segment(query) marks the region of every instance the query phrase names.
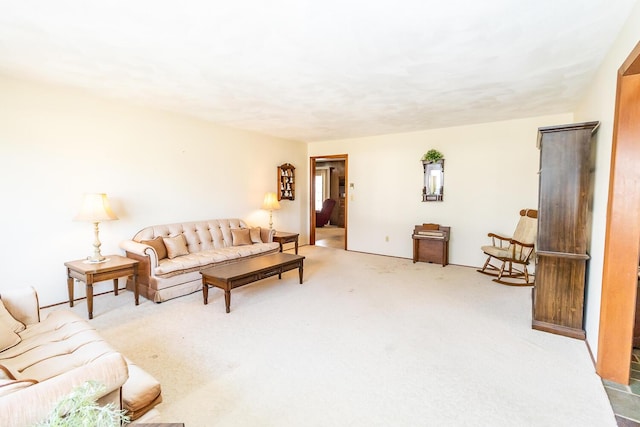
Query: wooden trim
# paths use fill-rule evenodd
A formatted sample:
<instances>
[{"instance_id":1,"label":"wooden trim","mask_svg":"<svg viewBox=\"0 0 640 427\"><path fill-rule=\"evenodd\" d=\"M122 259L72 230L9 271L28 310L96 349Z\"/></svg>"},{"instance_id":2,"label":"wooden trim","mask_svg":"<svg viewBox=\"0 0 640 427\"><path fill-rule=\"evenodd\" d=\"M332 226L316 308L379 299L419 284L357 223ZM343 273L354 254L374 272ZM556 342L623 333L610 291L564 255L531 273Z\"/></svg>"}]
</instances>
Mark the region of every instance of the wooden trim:
<instances>
[{"instance_id":1,"label":"wooden trim","mask_svg":"<svg viewBox=\"0 0 640 427\"><path fill-rule=\"evenodd\" d=\"M638 42L632 51L623 64L620 68L619 73L624 76L640 74L640 42Z\"/></svg>"},{"instance_id":2,"label":"wooden trim","mask_svg":"<svg viewBox=\"0 0 640 427\"><path fill-rule=\"evenodd\" d=\"M640 233L640 225L637 218L637 211L640 204L640 168L636 167L640 159L640 89L640 42L634 49L620 69L618 76L612 147L604 254L604 258L596 372L604 379L623 384L629 384L633 331L636 307L637 272L639 255Z\"/></svg>"},{"instance_id":3,"label":"wooden trim","mask_svg":"<svg viewBox=\"0 0 640 427\"><path fill-rule=\"evenodd\" d=\"M585 338L585 331L581 329L571 328L571 327L555 324L533 319L532 322L532 328L538 330L556 334L582 340L586 339Z\"/></svg>"},{"instance_id":4,"label":"wooden trim","mask_svg":"<svg viewBox=\"0 0 640 427\"><path fill-rule=\"evenodd\" d=\"M519 211L520 215L521 216L525 216L536 219L538 218L538 212L537 210L529 209L523 209Z\"/></svg>"},{"instance_id":5,"label":"wooden trim","mask_svg":"<svg viewBox=\"0 0 640 427\"><path fill-rule=\"evenodd\" d=\"M309 245L315 245L315 230L316 226L315 217L315 184L316 164L318 160L343 160L345 163L345 187L344 228L345 232L344 237L344 249L347 250L348 226L348 211L349 191L348 184L349 180L348 173L348 154L339 154L335 155L315 156L310 157L310 208L310 220Z\"/></svg>"},{"instance_id":6,"label":"wooden trim","mask_svg":"<svg viewBox=\"0 0 640 427\"><path fill-rule=\"evenodd\" d=\"M588 352L591 360L594 367L596 366L596 361L593 354L589 341L585 338L585 340L584 340L587 347Z\"/></svg>"},{"instance_id":7,"label":"wooden trim","mask_svg":"<svg viewBox=\"0 0 640 427\"><path fill-rule=\"evenodd\" d=\"M549 256L557 258L566 258L570 259L587 260L591 257L587 254L580 254L561 252L546 251L542 250L539 250L535 253L539 256Z\"/></svg>"},{"instance_id":8,"label":"wooden trim","mask_svg":"<svg viewBox=\"0 0 640 427\"><path fill-rule=\"evenodd\" d=\"M315 231L316 227L315 206L315 185L316 163L316 158L311 156L310 161L310 187L310 195L309 199L310 201L309 222L310 226L309 237L309 245L315 245Z\"/></svg>"}]
</instances>

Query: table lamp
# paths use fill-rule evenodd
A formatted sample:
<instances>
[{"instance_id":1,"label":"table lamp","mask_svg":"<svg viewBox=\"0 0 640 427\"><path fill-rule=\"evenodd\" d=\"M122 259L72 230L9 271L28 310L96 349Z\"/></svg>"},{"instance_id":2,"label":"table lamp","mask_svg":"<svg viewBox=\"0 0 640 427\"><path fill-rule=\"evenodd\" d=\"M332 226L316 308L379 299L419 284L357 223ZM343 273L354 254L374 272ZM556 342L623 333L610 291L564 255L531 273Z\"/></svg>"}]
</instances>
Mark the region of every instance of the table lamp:
<instances>
[{"instance_id":1,"label":"table lamp","mask_svg":"<svg viewBox=\"0 0 640 427\"><path fill-rule=\"evenodd\" d=\"M273 230L272 223L273 225L272 218L272 211L280 209L280 206L277 197L276 193L270 192L265 194L262 209L270 211L270 217L269 222L270 230Z\"/></svg>"},{"instance_id":2,"label":"table lamp","mask_svg":"<svg viewBox=\"0 0 640 427\"><path fill-rule=\"evenodd\" d=\"M87 261L97 263L106 261L106 259L100 252L101 243L99 239L99 222L118 219L111 209L106 194L102 193L90 193L84 195L81 209L74 219L77 221L86 221L93 222L94 226L94 235L95 239L93 244L94 248L93 256L87 257Z\"/></svg>"}]
</instances>

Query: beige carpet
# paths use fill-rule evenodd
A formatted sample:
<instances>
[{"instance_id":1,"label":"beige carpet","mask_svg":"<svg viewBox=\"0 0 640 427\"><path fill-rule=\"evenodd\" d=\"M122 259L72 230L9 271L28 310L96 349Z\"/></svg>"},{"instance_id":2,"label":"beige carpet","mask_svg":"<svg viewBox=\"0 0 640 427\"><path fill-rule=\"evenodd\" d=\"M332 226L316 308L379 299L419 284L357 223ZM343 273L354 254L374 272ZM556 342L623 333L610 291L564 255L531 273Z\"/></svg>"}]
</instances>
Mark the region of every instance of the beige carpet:
<instances>
[{"instance_id":1,"label":"beige carpet","mask_svg":"<svg viewBox=\"0 0 640 427\"><path fill-rule=\"evenodd\" d=\"M304 245L299 252L306 256L304 284L299 285L296 271L233 290L230 314L225 313L222 291L211 290L209 305L204 306L200 292L158 305L143 299L137 308L131 292L96 297L92 324L115 346L161 381L165 401L158 407L163 422L184 422L187 427L217 426L616 426L615 418L584 342L531 330L531 289L498 285L472 268L416 263L407 260ZM80 301L73 310L86 317L86 304Z\"/></svg>"}]
</instances>

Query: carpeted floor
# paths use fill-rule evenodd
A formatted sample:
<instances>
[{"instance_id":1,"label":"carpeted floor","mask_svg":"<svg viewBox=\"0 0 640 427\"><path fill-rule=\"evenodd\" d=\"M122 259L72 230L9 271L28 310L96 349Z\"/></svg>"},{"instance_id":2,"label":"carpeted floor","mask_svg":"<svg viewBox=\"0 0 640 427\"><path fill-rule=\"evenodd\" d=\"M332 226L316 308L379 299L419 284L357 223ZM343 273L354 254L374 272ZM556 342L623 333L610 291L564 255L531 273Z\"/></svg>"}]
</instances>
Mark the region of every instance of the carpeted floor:
<instances>
[{"instance_id":1,"label":"carpeted floor","mask_svg":"<svg viewBox=\"0 0 640 427\"><path fill-rule=\"evenodd\" d=\"M274 277L232 291L231 313L225 314L223 292L211 289L207 307L198 293L156 305L144 299L136 308L131 292L95 297L93 325L117 348L161 381L165 400L158 408L163 422L184 422L186 427L219 426L617 426L602 383L594 371L585 342L531 330L531 289L499 285L473 269L451 265L446 267L407 260L304 245L299 253L306 256L303 285L299 284L296 270L285 273L281 281ZM73 309L86 318L86 303L78 302Z\"/></svg>"}]
</instances>

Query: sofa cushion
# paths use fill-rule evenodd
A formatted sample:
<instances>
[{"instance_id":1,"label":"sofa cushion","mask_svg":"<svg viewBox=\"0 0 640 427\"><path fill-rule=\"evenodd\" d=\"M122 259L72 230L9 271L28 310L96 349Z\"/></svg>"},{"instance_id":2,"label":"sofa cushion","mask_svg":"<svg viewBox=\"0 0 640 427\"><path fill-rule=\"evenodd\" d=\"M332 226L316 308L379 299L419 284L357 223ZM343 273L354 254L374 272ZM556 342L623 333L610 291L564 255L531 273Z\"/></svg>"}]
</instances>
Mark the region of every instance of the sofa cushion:
<instances>
[{"instance_id":1,"label":"sofa cushion","mask_svg":"<svg viewBox=\"0 0 640 427\"><path fill-rule=\"evenodd\" d=\"M243 229L233 229L231 230L233 241L233 246L251 245L253 243L251 239L250 232L251 231L247 228Z\"/></svg>"},{"instance_id":2,"label":"sofa cushion","mask_svg":"<svg viewBox=\"0 0 640 427\"><path fill-rule=\"evenodd\" d=\"M38 381L43 381L89 363L113 353L117 353L88 323L72 312L64 310L57 310L50 313L45 320L37 324L31 325L20 333L21 341L16 345L0 353L0 364L4 365L11 375L16 379L34 379Z\"/></svg>"},{"instance_id":3,"label":"sofa cushion","mask_svg":"<svg viewBox=\"0 0 640 427\"><path fill-rule=\"evenodd\" d=\"M141 243L146 244L154 248L156 252L158 259L159 260L167 258L168 254L167 253L167 249L164 242L162 237L159 236L154 239L148 240L142 240Z\"/></svg>"},{"instance_id":4,"label":"sofa cushion","mask_svg":"<svg viewBox=\"0 0 640 427\"><path fill-rule=\"evenodd\" d=\"M0 397L2 397L37 383L37 381L29 379L24 380L20 380L0 379Z\"/></svg>"},{"instance_id":5,"label":"sofa cushion","mask_svg":"<svg viewBox=\"0 0 640 427\"><path fill-rule=\"evenodd\" d=\"M214 249L193 253L173 259L166 259L161 261L155 271L156 276L169 277L173 275L182 274L189 271L198 271L206 266L215 263L224 262L236 259L240 256L238 252L241 249L249 246L233 247L218 249Z\"/></svg>"},{"instance_id":6,"label":"sofa cushion","mask_svg":"<svg viewBox=\"0 0 640 427\"><path fill-rule=\"evenodd\" d=\"M25 325L14 318L9 312L4 305L4 304L0 298L0 323L5 323L13 332L18 333L25 329Z\"/></svg>"},{"instance_id":7,"label":"sofa cushion","mask_svg":"<svg viewBox=\"0 0 640 427\"><path fill-rule=\"evenodd\" d=\"M198 272L202 269L218 263L230 262L246 256L255 256L268 253L277 252L279 245L275 242L266 243L238 246L234 246L218 249L211 249L193 253L172 259L165 259L159 262L159 264L154 270L155 275L159 277L166 278L195 271Z\"/></svg>"},{"instance_id":8,"label":"sofa cushion","mask_svg":"<svg viewBox=\"0 0 640 427\"><path fill-rule=\"evenodd\" d=\"M170 259L176 258L176 257L189 254L183 234L181 234L171 237L166 237L162 239L167 250L167 257Z\"/></svg>"},{"instance_id":9,"label":"sofa cushion","mask_svg":"<svg viewBox=\"0 0 640 427\"><path fill-rule=\"evenodd\" d=\"M123 409L127 409L127 414L133 420L137 419L156 405L162 401L161 392L161 385L155 378L127 358L129 377L122 388L122 397Z\"/></svg>"},{"instance_id":10,"label":"sofa cushion","mask_svg":"<svg viewBox=\"0 0 640 427\"><path fill-rule=\"evenodd\" d=\"M250 235L252 243L263 243L262 239L261 238L261 228L259 227L253 227L251 228L250 229Z\"/></svg>"}]
</instances>

